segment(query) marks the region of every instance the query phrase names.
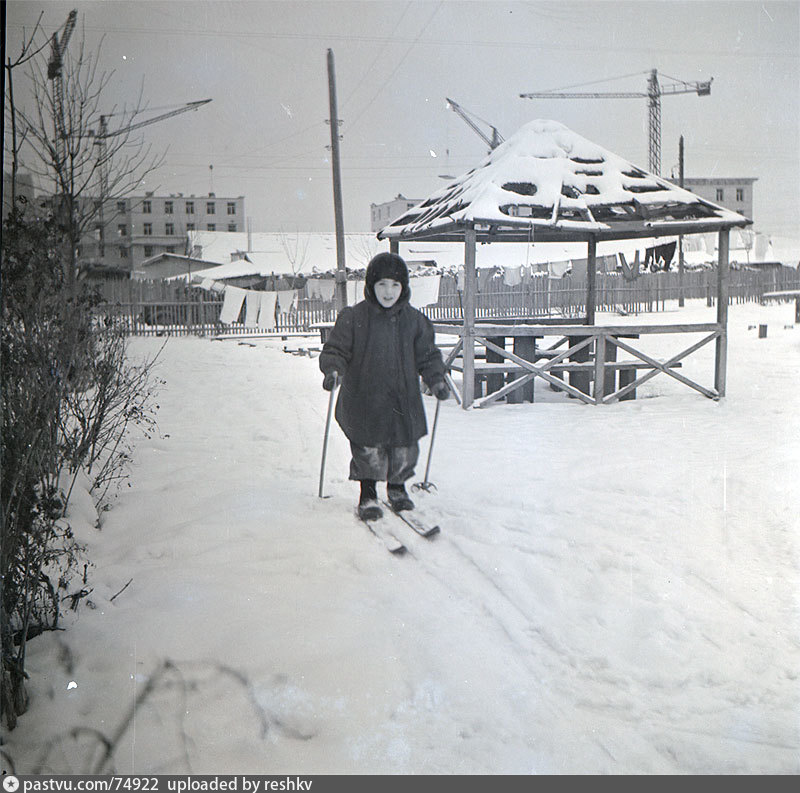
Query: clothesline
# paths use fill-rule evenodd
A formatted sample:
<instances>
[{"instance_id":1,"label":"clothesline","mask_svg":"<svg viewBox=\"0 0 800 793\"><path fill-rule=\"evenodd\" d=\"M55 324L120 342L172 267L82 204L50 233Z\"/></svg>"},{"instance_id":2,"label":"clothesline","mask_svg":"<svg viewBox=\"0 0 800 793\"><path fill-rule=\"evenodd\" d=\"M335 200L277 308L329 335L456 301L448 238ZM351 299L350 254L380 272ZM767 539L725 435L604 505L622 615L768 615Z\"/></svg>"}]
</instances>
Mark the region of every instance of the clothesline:
<instances>
[{"instance_id":1,"label":"clothesline","mask_svg":"<svg viewBox=\"0 0 800 793\"><path fill-rule=\"evenodd\" d=\"M223 294L223 304L219 320L227 325L238 321L244 307L244 325L267 329L275 328L277 315L289 313L299 296L300 289L282 289L266 291L249 289L223 284L212 279L195 276L192 282L207 290ZM491 281L499 277L510 287L529 284L532 278L541 276L560 277L577 266L586 264L586 259L548 263L546 272L538 269L537 265L522 265L511 267L499 267L479 268L476 273L478 292L484 292ZM410 304L417 308L421 308L438 303L442 274L416 276L412 278ZM335 294L335 278L309 278L304 287L309 298L331 301ZM364 279L346 281L347 304L352 305L364 298ZM454 274L458 291L464 291L464 270L460 267ZM605 270L611 265L616 269L616 255L600 258Z\"/></svg>"},{"instance_id":2,"label":"clothesline","mask_svg":"<svg viewBox=\"0 0 800 793\"><path fill-rule=\"evenodd\" d=\"M220 322L227 324L238 322L243 308L245 313L244 325L263 329L275 328L277 314L284 314L291 311L300 290L258 291L219 283L211 279L194 276L193 283L209 291L223 294L223 304L220 315ZM419 308L438 302L441 276L436 275L415 278L410 300L411 304ZM318 297L329 300L333 298L335 280L331 279L309 279L306 285L308 297ZM364 280L347 280L347 304L351 305L363 299L364 287ZM312 280L319 286L310 288Z\"/></svg>"}]
</instances>

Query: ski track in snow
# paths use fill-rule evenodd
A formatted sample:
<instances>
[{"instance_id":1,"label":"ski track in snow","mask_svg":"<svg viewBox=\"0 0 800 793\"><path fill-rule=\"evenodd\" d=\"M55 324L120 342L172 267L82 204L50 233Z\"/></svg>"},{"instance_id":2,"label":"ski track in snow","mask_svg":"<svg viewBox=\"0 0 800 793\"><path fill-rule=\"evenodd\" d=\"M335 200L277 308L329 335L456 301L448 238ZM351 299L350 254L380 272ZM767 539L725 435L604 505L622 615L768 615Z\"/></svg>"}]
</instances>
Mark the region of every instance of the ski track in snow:
<instances>
[{"instance_id":1,"label":"ski track in snow","mask_svg":"<svg viewBox=\"0 0 800 793\"><path fill-rule=\"evenodd\" d=\"M83 771L98 755L90 732L69 733L77 725L109 735L128 713L133 717L113 756L119 773L800 773L797 473L800 469L798 396L785 382L800 362L800 330L775 330L766 345L743 330L755 317L784 315L788 307L731 306L728 398L717 404L661 375L640 388L638 401L596 408L568 400L537 385L537 403L464 412L451 400L442 407L430 475L438 490L412 493L420 513L438 522L443 532L427 540L391 517L410 554L393 558L354 516L357 486L347 480L349 447L333 422L325 478L325 500L316 496L327 401L315 358L285 355L279 343L170 338L162 354L159 435L137 446L130 483L103 519L102 530L82 529L93 562L94 608L78 611L67 633L46 635L30 644L33 703L7 744L20 770ZM706 383L713 369L712 344L684 366L683 373ZM133 339L130 354L153 353L160 340ZM425 472L427 441L423 439L417 477ZM111 603L110 598L132 577L133 583Z\"/></svg>"}]
</instances>

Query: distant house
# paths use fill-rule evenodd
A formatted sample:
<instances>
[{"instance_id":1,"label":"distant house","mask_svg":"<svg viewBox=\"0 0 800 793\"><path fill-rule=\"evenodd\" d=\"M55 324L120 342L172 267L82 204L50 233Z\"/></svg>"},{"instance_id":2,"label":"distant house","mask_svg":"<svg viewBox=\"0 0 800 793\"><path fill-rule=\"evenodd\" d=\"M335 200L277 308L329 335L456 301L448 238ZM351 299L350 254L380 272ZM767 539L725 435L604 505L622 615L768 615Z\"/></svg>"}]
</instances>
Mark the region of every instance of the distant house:
<instances>
[{"instance_id":1,"label":"distant house","mask_svg":"<svg viewBox=\"0 0 800 793\"><path fill-rule=\"evenodd\" d=\"M188 234L188 250L193 257L232 266L239 276L250 275L305 275L335 272L338 266L336 235L332 233L318 232L225 232L195 231ZM345 234L345 267L351 270L365 269L371 258L379 252L388 250L388 243L379 241L374 234L366 232L351 232Z\"/></svg>"},{"instance_id":2,"label":"distant house","mask_svg":"<svg viewBox=\"0 0 800 793\"><path fill-rule=\"evenodd\" d=\"M189 275L218 265L218 263L173 253L161 253L144 260L132 271L131 276L134 280L153 280L166 279L176 276Z\"/></svg>"}]
</instances>

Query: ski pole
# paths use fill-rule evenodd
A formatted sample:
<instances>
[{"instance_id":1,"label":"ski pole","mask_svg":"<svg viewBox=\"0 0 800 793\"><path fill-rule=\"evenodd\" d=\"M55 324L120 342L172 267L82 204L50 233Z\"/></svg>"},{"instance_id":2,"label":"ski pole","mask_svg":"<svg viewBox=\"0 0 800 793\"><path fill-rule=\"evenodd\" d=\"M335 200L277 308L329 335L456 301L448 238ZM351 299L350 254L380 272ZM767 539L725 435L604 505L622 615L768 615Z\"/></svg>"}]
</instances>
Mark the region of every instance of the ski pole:
<instances>
[{"instance_id":1,"label":"ski pole","mask_svg":"<svg viewBox=\"0 0 800 793\"><path fill-rule=\"evenodd\" d=\"M332 416L335 392L338 385L338 377L331 390L328 405L327 416L324 437L322 453L320 475L318 497L323 498L324 473L326 460L328 440Z\"/></svg>"},{"instance_id":2,"label":"ski pole","mask_svg":"<svg viewBox=\"0 0 800 793\"><path fill-rule=\"evenodd\" d=\"M421 483L417 483L413 486L417 489L421 489L429 492L431 488L435 489L435 485L434 485L428 481L432 453L438 421L441 401L437 397L436 403L434 419L429 446L424 481Z\"/></svg>"}]
</instances>

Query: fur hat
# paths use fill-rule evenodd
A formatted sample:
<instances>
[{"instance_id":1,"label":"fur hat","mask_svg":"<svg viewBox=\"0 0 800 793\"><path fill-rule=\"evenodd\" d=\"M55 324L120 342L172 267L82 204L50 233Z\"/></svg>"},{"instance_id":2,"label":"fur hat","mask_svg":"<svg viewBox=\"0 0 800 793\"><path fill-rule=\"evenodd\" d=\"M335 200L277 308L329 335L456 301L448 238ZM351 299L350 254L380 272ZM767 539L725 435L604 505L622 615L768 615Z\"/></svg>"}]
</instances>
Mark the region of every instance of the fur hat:
<instances>
[{"instance_id":1,"label":"fur hat","mask_svg":"<svg viewBox=\"0 0 800 793\"><path fill-rule=\"evenodd\" d=\"M368 300L376 301L374 287L377 282L383 279L391 279L400 283L403 288L398 302L405 302L410 295L408 269L406 263L398 254L383 252L378 254L369 262L366 273L364 294Z\"/></svg>"}]
</instances>

